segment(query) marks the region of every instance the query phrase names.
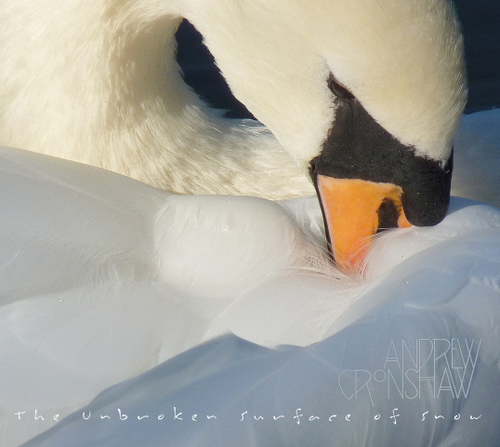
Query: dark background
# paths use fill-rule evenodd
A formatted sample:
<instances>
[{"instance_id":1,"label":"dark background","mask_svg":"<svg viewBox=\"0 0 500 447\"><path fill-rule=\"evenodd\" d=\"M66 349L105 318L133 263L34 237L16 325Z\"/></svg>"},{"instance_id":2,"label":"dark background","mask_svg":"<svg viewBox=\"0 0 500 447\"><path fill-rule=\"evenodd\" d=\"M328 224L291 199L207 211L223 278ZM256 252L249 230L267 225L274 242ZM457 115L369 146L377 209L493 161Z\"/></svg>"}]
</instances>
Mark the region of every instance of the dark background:
<instances>
[{"instance_id":1,"label":"dark background","mask_svg":"<svg viewBox=\"0 0 500 447\"><path fill-rule=\"evenodd\" d=\"M454 0L463 29L469 85L469 99L466 109L466 113L495 108L500 106L500 0ZM213 63L213 58L202 43L202 38L188 22L183 22L177 33L178 47L178 60L183 71L186 82L191 85L194 89L214 107L228 110L227 117L252 117L246 108L232 96L226 83Z\"/></svg>"}]
</instances>

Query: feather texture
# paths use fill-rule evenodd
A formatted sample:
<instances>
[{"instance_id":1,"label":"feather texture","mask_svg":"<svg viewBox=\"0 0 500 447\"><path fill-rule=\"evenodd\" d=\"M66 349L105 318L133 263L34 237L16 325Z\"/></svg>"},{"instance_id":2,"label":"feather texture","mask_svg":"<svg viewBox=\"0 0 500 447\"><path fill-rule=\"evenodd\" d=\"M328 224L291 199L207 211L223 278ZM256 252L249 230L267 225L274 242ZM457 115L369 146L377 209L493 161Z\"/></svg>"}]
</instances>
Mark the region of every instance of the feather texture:
<instances>
[{"instance_id":1,"label":"feather texture","mask_svg":"<svg viewBox=\"0 0 500 447\"><path fill-rule=\"evenodd\" d=\"M435 445L446 446L458 435L464 445L476 445L478 439L485 439L483 445L494 445L495 433L488 420L497 418L499 406L490 390L499 385L498 353L500 212L490 206L453 197L448 217L438 227L398 229L377 237L368 261L365 280L345 277L330 267L324 256L322 220L316 197L274 203L249 197L178 197L115 174L68 161L19 150L1 148L0 285L0 354L3 365L0 369L0 427L3 445L14 446L46 430L76 410L76 413L30 445L65 445L70 438L75 445L155 445L159 438L184 445L257 445L266 437L284 443L296 428L295 410L299 407L304 415L356 415L355 425L307 426L293 438L314 446L328 439L332 445L370 445L370 439L393 441L393 436L411 436L413 445L426 445L430 432ZM372 373L384 367L390 343L419 340L476 340L471 355L478 355L470 394L456 398L446 391L436 400L427 386L418 399L395 399L387 400L384 389L375 387L371 398L360 390L359 399L347 399L336 382L341 371L358 369ZM184 413L238 418L220 426L209 426L209 420L187 429L185 425L140 425L136 415L169 416L175 407ZM286 414L283 428L276 420L265 425L238 425L241 414L248 410L248 417ZM402 432L391 430L393 407L409 418L401 421ZM464 130L473 128L478 116L464 117ZM128 415L130 424L119 424L118 409ZM428 426L417 423L428 410ZM93 400L100 392L129 379L122 384ZM108 426L100 418L101 414L113 417ZM378 413L383 419L379 427L372 421ZM466 418L480 414L484 417L473 423ZM481 115L496 120L497 111ZM432 418L442 412L447 422ZM407 392L415 391L410 380ZM461 413L460 423L452 418ZM489 151L486 139L483 154Z\"/></svg>"}]
</instances>

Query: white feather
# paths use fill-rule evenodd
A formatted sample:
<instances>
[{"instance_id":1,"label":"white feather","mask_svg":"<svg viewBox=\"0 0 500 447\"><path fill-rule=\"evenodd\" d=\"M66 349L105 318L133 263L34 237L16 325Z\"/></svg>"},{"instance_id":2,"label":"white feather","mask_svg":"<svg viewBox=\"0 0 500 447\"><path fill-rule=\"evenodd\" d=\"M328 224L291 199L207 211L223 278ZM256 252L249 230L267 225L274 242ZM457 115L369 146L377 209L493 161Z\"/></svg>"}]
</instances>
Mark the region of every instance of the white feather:
<instances>
[{"instance_id":1,"label":"white feather","mask_svg":"<svg viewBox=\"0 0 500 447\"><path fill-rule=\"evenodd\" d=\"M334 96L327 88L327 79L332 71L356 96L378 122L404 143L415 146L417 154L440 161L447 160L465 100L461 40L452 10L444 0L326 2L274 1L219 2L186 0L154 1L80 1L21 0L0 7L0 144L62 157L109 169L162 188L179 193L255 195L271 199L310 195L314 191L307 177L308 163L319 153L335 118ZM209 110L182 80L174 55L176 42L174 34L183 16L189 18L201 32L233 91L271 132L249 121L228 121Z\"/></svg>"},{"instance_id":2,"label":"white feather","mask_svg":"<svg viewBox=\"0 0 500 447\"><path fill-rule=\"evenodd\" d=\"M296 199L279 204L250 197L179 197L117 175L75 163L19 150L1 149L0 284L0 358L0 428L3 444L11 447L38 434L77 409L76 415L47 435L48 445L64 445L70 438L75 445L132 445L138 435L143 445L153 445L158 436L185 445L197 445L196 435L206 442L208 434L179 427L165 434L160 426L106 425L115 434L104 441L98 420L84 421L81 411L108 412L116 417L118 408L132 413L172 411L172 406L232 414L235 387L243 393L236 417L247 409L260 412L287 411L290 421L296 408L314 407L308 411L331 411L332 402L325 390L332 389L337 412L358 412L368 401L349 402L331 380L343 369L379 369L391 339L482 339L474 391L468 399L428 398L398 402L396 407L418 418L428 409L454 416L455 412L482 412L484 419L464 432L461 424L449 423L435 433L435 442L446 446L457 430L464 445L473 445L482 435L487 441L493 432L484 425L497 414L498 404L481 391L497 387L499 298L498 271L500 212L495 208L453 197L449 215L437 227L396 230L377 238L369 258L365 280L346 278L328 266L324 256L321 215L316 198ZM267 434L278 443L288 438L274 424L262 433L258 425L242 433L230 422L233 435L219 442L251 444ZM231 338L189 352L190 348L228 332L265 347L296 345L291 351L258 349ZM385 412L385 423L362 432L378 440L390 436L392 401L376 411ZM264 362L267 378L282 377L279 394L271 398L262 376L260 362ZM137 376L135 380L120 386L90 405L92 398L110 386ZM334 431L336 442L340 442L355 435L345 427ZM299 438L314 445L314 430L310 426ZM212 396L204 405L197 399L199 387ZM465 129L475 124L477 116L464 117ZM366 430L364 415L355 430ZM414 433L425 439L430 427ZM322 369L326 361L337 372ZM45 420L34 421L35 409ZM188 351L185 356L169 362L175 355ZM300 359L300 366L286 359ZM303 390L299 397L291 388ZM361 353L371 349L369 358ZM380 403L380 393L372 397Z\"/></svg>"}]
</instances>

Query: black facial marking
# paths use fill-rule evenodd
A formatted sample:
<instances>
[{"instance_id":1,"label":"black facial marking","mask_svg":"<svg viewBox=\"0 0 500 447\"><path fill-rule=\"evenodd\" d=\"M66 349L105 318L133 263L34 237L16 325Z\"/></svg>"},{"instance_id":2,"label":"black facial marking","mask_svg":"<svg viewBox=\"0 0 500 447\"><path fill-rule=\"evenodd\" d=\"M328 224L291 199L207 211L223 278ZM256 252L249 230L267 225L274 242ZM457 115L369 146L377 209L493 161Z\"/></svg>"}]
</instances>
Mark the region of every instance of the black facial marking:
<instances>
[{"instance_id":1,"label":"black facial marking","mask_svg":"<svg viewBox=\"0 0 500 447\"><path fill-rule=\"evenodd\" d=\"M410 223L419 226L437 225L444 217L448 208L451 186L452 156L443 169L438 161L417 156L413 147L402 144L373 119L357 99L331 76L328 80L329 87L336 96L336 109L335 124L323 145L322 153L311 161L310 172L315 184L317 175L327 175L335 178L358 179L376 182L394 183L403 189L402 202L406 217Z\"/></svg>"},{"instance_id":2,"label":"black facial marking","mask_svg":"<svg viewBox=\"0 0 500 447\"><path fill-rule=\"evenodd\" d=\"M377 212L378 216L378 224L377 233L390 228L398 228L397 221L398 223L399 213L397 207L392 200L384 199L382 203Z\"/></svg>"}]
</instances>

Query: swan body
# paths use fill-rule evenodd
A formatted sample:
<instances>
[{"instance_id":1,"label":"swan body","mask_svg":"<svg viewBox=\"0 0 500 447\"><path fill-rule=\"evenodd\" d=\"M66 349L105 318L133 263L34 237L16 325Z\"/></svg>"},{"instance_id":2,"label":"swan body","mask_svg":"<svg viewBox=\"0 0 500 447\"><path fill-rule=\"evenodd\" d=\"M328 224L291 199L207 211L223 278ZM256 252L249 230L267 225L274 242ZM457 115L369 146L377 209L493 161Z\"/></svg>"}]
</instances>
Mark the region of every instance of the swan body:
<instances>
[{"instance_id":1,"label":"swan body","mask_svg":"<svg viewBox=\"0 0 500 447\"><path fill-rule=\"evenodd\" d=\"M461 39L453 10L446 0L433 0L329 2L277 1L212 2L196 0L144 1L101 0L93 4L79 0L58 2L23 0L1 8L0 52L0 143L102 167L177 193L253 195L273 199L311 195L313 182L322 203L333 253L339 265L358 267L357 243L347 243L347 254L338 247L347 232L357 241L363 241L381 226L434 225L443 219L449 202L452 144L465 103L466 92ZM228 121L209 109L183 82L175 58L175 31L183 18L189 19L202 34L233 92L266 127L247 121ZM351 225L337 224L337 214L347 215L345 206L328 182L329 178L393 184L396 192L388 199L402 218L389 223L377 214L384 198L375 200L374 209L365 210L368 228L358 235ZM348 212L349 220L359 221L358 211ZM353 204L359 192L344 199ZM338 212L331 206L342 202Z\"/></svg>"},{"instance_id":2,"label":"swan body","mask_svg":"<svg viewBox=\"0 0 500 447\"><path fill-rule=\"evenodd\" d=\"M488 390L500 381L496 366L500 358L497 347L498 267L500 212L491 206L453 197L448 217L437 227L399 229L376 237L363 278L348 277L332 267L326 254L321 211L314 197L293 199L277 203L257 198L226 196L177 196L112 173L68 161L16 149L1 148L1 155L0 282L0 355L4 365L0 370L0 430L4 445L15 446L56 425L44 444L33 441L32 445L62 445L70 437L85 445L112 445L122 441L129 427L114 427L114 436L104 441L94 419L80 426L81 410L102 411L158 411L145 391L159 383L171 383L157 392L158 404L169 410L173 392L183 406L196 399L199 381L190 371L196 367L202 376L213 370L213 380L227 376L227 383L246 390L240 379L267 357L269 369L297 376L294 362L282 363L282 345L294 345L290 355L303 356L304 381L311 372L323 383L333 372L306 366L313 353L325 349L325 359L338 369L379 369L389 339L372 346L375 353L368 363L344 360L344 346L351 346L353 355L377 334L390 338L482 339L474 390L482 390L463 401L441 397L431 409L449 414L457 407L495 418L498 402L487 400ZM143 431L132 425L135 435L143 437L142 445L154 445L157 436L170 440L178 438L149 426ZM482 129L477 116L465 117L461 134L466 141ZM441 441L464 429L461 425L447 425L447 430L434 432ZM492 431L485 425L479 425L463 439L477 442L477 428L485 436ZM224 406L225 391L214 386L212 403ZM301 382L307 392L297 408L316 400L314 392ZM192 431L178 431L184 446L195 441ZM121 385L90 404L101 391L137 376L132 382ZM428 408L415 415L415 400L397 403L417 417ZM498 111L481 114L486 122L498 120ZM184 383L174 378L181 364L182 376L193 378ZM205 356L211 358L208 370L197 366ZM351 401L338 396L339 412ZM339 429L333 432L337 440L350 434ZM255 402L261 401L264 390L256 387ZM75 411L75 416L58 425L53 417L62 420ZM212 341L229 333L235 334L224 341ZM133 400L137 389L144 400ZM488 143L479 153L488 153L491 149ZM33 419L35 409L44 421ZM428 396L419 400L422 405L429 403ZM384 430L373 432L379 440ZM304 431L304 443L312 432ZM261 346L246 345L241 339ZM20 420L14 414L25 411ZM257 370L253 379L261 380Z\"/></svg>"}]
</instances>

